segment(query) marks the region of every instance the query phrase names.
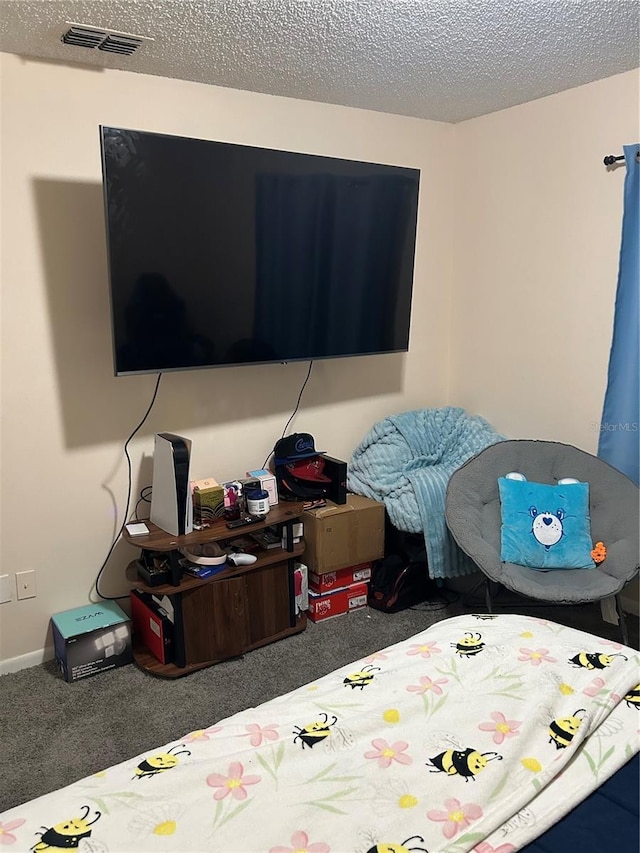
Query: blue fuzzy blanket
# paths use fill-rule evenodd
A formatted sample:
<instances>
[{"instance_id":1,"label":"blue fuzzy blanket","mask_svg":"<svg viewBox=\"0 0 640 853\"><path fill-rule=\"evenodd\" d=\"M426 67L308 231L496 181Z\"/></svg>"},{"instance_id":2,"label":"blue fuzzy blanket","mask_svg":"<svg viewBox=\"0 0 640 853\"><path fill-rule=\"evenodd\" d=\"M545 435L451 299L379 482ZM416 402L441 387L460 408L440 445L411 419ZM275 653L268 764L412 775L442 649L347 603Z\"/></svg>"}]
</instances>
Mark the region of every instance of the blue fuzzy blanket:
<instances>
[{"instance_id":1,"label":"blue fuzzy blanket","mask_svg":"<svg viewBox=\"0 0 640 853\"><path fill-rule=\"evenodd\" d=\"M478 416L470 416L463 408L446 407L411 411L386 418L374 425L355 450L349 463L347 484L350 491L384 503L391 522L398 530L424 533L430 577L436 579L463 575L478 570L459 549L450 535L445 520L445 505L446 489L451 476L463 463L486 447L504 439L487 421Z\"/></svg>"}]
</instances>

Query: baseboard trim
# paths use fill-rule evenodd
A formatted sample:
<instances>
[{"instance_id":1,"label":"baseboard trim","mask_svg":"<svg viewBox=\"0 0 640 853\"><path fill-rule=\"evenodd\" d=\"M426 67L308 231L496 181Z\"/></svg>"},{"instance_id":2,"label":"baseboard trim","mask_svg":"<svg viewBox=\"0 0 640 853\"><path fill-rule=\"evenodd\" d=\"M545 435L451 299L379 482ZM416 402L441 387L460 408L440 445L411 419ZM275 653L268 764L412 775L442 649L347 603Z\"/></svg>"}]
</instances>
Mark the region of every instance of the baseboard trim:
<instances>
[{"instance_id":1,"label":"baseboard trim","mask_svg":"<svg viewBox=\"0 0 640 853\"><path fill-rule=\"evenodd\" d=\"M51 646L12 658L0 661L0 676L6 674L17 672L23 669L42 664L47 661L52 660L55 656L54 647Z\"/></svg>"},{"instance_id":2,"label":"baseboard trim","mask_svg":"<svg viewBox=\"0 0 640 853\"><path fill-rule=\"evenodd\" d=\"M54 646L51 646L16 657L4 660L0 660L0 676L6 674L17 672L23 669L42 664L47 661L52 660L55 656ZM621 595L621 601L625 612L636 616L640 616L640 609L638 600L633 596L624 595L624 591Z\"/></svg>"}]
</instances>

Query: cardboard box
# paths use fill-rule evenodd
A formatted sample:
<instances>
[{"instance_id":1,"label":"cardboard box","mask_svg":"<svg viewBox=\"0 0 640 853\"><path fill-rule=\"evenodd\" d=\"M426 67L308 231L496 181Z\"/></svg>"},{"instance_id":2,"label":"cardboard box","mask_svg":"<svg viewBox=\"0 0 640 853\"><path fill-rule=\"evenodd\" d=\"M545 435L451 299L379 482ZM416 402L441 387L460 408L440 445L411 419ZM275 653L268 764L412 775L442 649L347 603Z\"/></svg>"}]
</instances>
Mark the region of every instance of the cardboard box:
<instances>
[{"instance_id":1,"label":"cardboard box","mask_svg":"<svg viewBox=\"0 0 640 853\"><path fill-rule=\"evenodd\" d=\"M193 506L193 523L199 526L209 525L218 519L224 517L224 488L212 478L192 482Z\"/></svg>"},{"instance_id":2,"label":"cardboard box","mask_svg":"<svg viewBox=\"0 0 640 853\"><path fill-rule=\"evenodd\" d=\"M269 496L269 506L276 506L279 502L276 480L274 475L271 471L264 469L260 469L261 470L248 471L246 476L259 480L263 489L267 491Z\"/></svg>"},{"instance_id":3,"label":"cardboard box","mask_svg":"<svg viewBox=\"0 0 640 853\"><path fill-rule=\"evenodd\" d=\"M322 574L384 558L385 513L383 504L359 495L349 494L345 505L337 505L327 500L326 507L305 511L303 515L305 543L305 560L311 573Z\"/></svg>"},{"instance_id":4,"label":"cardboard box","mask_svg":"<svg viewBox=\"0 0 640 853\"><path fill-rule=\"evenodd\" d=\"M91 604L55 614L51 618L56 659L66 682L73 682L100 672L118 667L132 662L131 623L128 617L114 601L104 601L97 604Z\"/></svg>"},{"instance_id":5,"label":"cardboard box","mask_svg":"<svg viewBox=\"0 0 640 853\"><path fill-rule=\"evenodd\" d=\"M313 572L309 572L309 586L312 591L318 593L326 592L354 584L360 582L369 582L371 578L372 568L372 564L369 562L331 572L320 574Z\"/></svg>"},{"instance_id":6,"label":"cardboard box","mask_svg":"<svg viewBox=\"0 0 640 853\"><path fill-rule=\"evenodd\" d=\"M309 608L308 615L310 620L315 623L362 608L367 605L368 583L357 583L349 586L325 593L315 593L309 589Z\"/></svg>"}]
</instances>

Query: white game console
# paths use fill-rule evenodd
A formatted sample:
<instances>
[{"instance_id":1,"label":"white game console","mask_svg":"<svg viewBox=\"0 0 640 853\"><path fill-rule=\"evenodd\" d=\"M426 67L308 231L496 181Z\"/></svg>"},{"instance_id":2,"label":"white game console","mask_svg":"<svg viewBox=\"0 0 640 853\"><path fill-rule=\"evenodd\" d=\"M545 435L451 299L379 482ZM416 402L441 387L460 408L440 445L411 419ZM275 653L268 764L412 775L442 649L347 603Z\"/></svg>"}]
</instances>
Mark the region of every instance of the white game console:
<instances>
[{"instance_id":1,"label":"white game console","mask_svg":"<svg viewBox=\"0 0 640 853\"><path fill-rule=\"evenodd\" d=\"M169 433L157 433L154 440L153 475L150 520L160 528L173 535L184 535L193 531L193 507L191 494L189 473L191 440Z\"/></svg>"}]
</instances>

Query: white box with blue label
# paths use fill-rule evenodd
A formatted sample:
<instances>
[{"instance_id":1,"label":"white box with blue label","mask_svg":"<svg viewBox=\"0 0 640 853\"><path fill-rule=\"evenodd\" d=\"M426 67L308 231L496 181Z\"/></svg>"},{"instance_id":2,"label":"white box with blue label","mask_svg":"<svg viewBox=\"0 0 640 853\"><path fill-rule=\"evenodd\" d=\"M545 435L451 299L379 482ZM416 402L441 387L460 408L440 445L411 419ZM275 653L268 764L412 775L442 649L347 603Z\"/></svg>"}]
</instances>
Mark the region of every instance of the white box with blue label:
<instances>
[{"instance_id":1,"label":"white box with blue label","mask_svg":"<svg viewBox=\"0 0 640 853\"><path fill-rule=\"evenodd\" d=\"M269 499L269 503L270 507L279 504L279 499L275 477L272 472L266 469L259 469L261 470L248 471L246 476L258 479L263 489L267 491Z\"/></svg>"},{"instance_id":2,"label":"white box with blue label","mask_svg":"<svg viewBox=\"0 0 640 853\"><path fill-rule=\"evenodd\" d=\"M66 681L73 682L100 672L118 667L132 662L131 622L129 618L115 602L104 601L99 603L86 605L56 614L51 617L56 660Z\"/></svg>"}]
</instances>

